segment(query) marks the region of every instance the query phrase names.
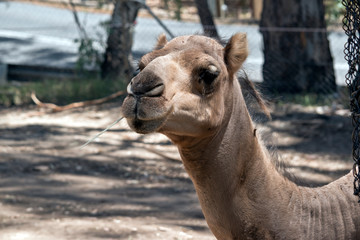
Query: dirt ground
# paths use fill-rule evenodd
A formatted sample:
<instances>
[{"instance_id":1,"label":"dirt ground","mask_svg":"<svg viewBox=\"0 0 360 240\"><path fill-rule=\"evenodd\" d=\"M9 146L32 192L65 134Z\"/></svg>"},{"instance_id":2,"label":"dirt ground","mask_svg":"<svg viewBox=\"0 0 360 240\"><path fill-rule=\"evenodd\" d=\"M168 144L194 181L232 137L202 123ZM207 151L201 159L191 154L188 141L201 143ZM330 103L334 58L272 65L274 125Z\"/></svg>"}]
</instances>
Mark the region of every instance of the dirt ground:
<instances>
[{"instance_id":1,"label":"dirt ground","mask_svg":"<svg viewBox=\"0 0 360 240\"><path fill-rule=\"evenodd\" d=\"M117 119L120 114L120 103L111 103L99 106L95 106L53 114L42 114L36 107L20 108L4 108L0 110L0 239L16 240L87 239L214 239L205 222L192 184L182 165L175 147L166 138L159 134L139 135L130 131L123 120L87 147L81 149L78 147ZM352 166L351 154L351 123L346 110L331 111L326 108L310 108L289 105L275 108L272 121L258 126L271 138L285 169L296 177L297 181L303 184L317 186L325 184L348 172Z\"/></svg>"}]
</instances>

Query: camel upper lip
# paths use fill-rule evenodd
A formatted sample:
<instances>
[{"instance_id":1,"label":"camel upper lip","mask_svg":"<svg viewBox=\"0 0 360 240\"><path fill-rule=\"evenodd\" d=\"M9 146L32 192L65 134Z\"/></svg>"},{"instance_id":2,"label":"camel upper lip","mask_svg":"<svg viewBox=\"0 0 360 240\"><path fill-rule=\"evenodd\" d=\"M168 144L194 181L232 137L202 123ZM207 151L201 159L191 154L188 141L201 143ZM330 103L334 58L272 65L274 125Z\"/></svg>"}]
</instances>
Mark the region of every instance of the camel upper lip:
<instances>
[{"instance_id":1,"label":"camel upper lip","mask_svg":"<svg viewBox=\"0 0 360 240\"><path fill-rule=\"evenodd\" d=\"M169 111L169 105L167 101L162 94L164 86L159 85L151 91L153 91L151 96L145 95L137 95L130 92L124 101L122 110L123 112L123 116L128 119L134 119L138 121L146 121L160 119L167 115ZM158 95L154 95L157 93Z\"/></svg>"}]
</instances>

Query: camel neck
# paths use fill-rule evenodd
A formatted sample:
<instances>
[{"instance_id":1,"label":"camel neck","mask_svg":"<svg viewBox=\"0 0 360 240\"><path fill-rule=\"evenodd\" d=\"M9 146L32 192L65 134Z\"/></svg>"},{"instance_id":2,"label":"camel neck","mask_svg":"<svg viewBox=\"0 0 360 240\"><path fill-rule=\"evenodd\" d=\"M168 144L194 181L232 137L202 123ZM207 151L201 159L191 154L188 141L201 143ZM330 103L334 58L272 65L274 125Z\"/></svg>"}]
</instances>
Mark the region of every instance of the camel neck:
<instances>
[{"instance_id":1,"label":"camel neck","mask_svg":"<svg viewBox=\"0 0 360 240\"><path fill-rule=\"evenodd\" d=\"M185 167L195 184L202 185L207 175L209 179L221 179L220 184L232 191L232 187L251 181L251 185L255 181L263 181L259 179L271 175L276 176L282 179L284 178L278 173L273 165L267 150L263 145L259 139L254 125L248 111L240 89L239 85L235 83L233 95L229 98L235 100L228 104L230 110L225 113L224 120L219 129L214 135L201 139L187 139L187 143L193 143L184 146L179 143L178 148L180 153ZM256 178L252 179L253 172L255 172ZM260 172L262 176L259 176Z\"/></svg>"},{"instance_id":2,"label":"camel neck","mask_svg":"<svg viewBox=\"0 0 360 240\"><path fill-rule=\"evenodd\" d=\"M226 233L230 238L243 236L249 228L254 228L259 237L268 236L255 225L247 226L249 222L260 221L252 218L252 216L257 216L255 212L267 207L267 201L272 193L272 188L277 188L283 186L286 188L287 181L277 172L270 159L266 150L258 138L253 124L241 94L240 87L236 84L233 99L235 99L231 106L231 110L224 117L225 120L217 134L213 136L198 142L193 147L179 147L179 151L182 157L184 165L192 180L196 189L205 217L211 229L215 235L222 236ZM283 196L279 196L279 200L286 201L291 197L291 192L283 191ZM248 215L242 213L242 211L249 213L249 210L254 212ZM244 224L243 228L239 227L239 222ZM233 209L237 209L241 212L234 212ZM226 239L221 236L220 239Z\"/></svg>"}]
</instances>

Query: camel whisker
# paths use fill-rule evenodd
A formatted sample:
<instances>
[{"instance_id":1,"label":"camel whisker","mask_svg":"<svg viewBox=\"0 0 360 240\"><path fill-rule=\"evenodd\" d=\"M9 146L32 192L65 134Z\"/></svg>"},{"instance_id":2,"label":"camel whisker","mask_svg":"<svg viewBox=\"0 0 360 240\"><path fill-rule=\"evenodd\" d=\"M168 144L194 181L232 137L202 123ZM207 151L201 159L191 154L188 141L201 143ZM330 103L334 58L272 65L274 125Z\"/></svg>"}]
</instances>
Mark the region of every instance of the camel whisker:
<instances>
[{"instance_id":1,"label":"camel whisker","mask_svg":"<svg viewBox=\"0 0 360 240\"><path fill-rule=\"evenodd\" d=\"M114 126L115 125L121 121L121 120L125 118L123 116L119 118L114 122L108 126L103 130L94 136L89 140L87 142L80 146L80 150L81 149L85 147L99 137Z\"/></svg>"}]
</instances>

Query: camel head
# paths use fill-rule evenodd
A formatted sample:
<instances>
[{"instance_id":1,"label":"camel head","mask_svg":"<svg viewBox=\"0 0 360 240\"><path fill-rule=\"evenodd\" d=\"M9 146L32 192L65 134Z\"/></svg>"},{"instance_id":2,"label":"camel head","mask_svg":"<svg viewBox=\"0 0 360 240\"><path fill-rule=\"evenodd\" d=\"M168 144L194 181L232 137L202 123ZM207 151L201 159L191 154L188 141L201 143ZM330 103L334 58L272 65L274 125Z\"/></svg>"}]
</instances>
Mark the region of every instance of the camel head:
<instances>
[{"instance_id":1,"label":"camel head","mask_svg":"<svg viewBox=\"0 0 360 240\"><path fill-rule=\"evenodd\" d=\"M128 95L124 101L122 109L123 115L132 129L139 133L161 132L173 140L177 137L199 137L212 135L222 123L225 116L227 107L231 102L232 87L236 79L235 74L242 65L248 54L246 34L238 33L232 37L224 47L216 41L208 37L196 35L178 37L167 43L165 35L159 37L155 50L143 56L139 63L140 73L132 79L127 88Z\"/></svg>"}]
</instances>

